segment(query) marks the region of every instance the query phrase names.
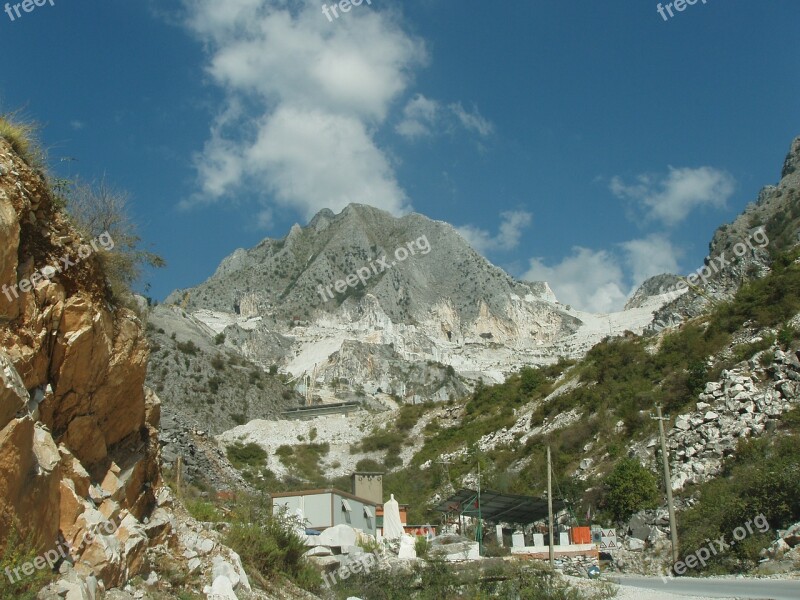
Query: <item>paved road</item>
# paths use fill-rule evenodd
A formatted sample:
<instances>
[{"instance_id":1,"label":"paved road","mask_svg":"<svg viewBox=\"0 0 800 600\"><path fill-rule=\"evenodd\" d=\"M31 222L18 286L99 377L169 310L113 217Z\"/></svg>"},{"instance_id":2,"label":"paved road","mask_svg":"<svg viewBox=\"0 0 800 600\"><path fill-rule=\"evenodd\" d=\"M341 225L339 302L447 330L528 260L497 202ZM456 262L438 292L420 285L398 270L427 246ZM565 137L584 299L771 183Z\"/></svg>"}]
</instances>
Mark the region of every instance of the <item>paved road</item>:
<instances>
[{"instance_id":1,"label":"paved road","mask_svg":"<svg viewBox=\"0 0 800 600\"><path fill-rule=\"evenodd\" d=\"M667 592L680 595L729 598L765 599L770 600L800 600L800 580L751 579L747 578L738 579L720 578L711 579L686 577L680 578L674 578L665 582L661 578L647 577L609 577L610 580L621 585Z\"/></svg>"}]
</instances>

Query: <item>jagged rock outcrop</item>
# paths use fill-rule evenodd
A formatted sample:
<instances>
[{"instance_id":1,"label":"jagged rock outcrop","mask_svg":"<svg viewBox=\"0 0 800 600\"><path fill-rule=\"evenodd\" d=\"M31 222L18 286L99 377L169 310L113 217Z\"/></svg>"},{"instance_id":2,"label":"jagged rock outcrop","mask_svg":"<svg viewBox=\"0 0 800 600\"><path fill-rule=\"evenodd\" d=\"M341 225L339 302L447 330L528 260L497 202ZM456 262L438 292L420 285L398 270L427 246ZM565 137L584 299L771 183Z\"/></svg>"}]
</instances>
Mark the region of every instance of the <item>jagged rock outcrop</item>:
<instances>
[{"instance_id":1,"label":"jagged rock outcrop","mask_svg":"<svg viewBox=\"0 0 800 600\"><path fill-rule=\"evenodd\" d=\"M769 272L772 253L783 251L800 242L800 137L793 140L783 166L779 183L762 188L756 201L747 206L744 212L731 223L718 228L709 245L709 253L698 273L704 277L692 280L693 286L690 290L675 291L676 287L661 281L663 275L644 282L633 298L639 299L646 293L672 292L672 300L657 311L650 332L656 332L702 314L711 303L730 299L744 282L764 276Z\"/></svg>"},{"instance_id":2,"label":"jagged rock outcrop","mask_svg":"<svg viewBox=\"0 0 800 600\"><path fill-rule=\"evenodd\" d=\"M31 168L0 138L0 389L0 546L7 540L12 526L35 539L41 551L53 549L59 541L71 548L69 560L82 575L94 574L107 587L115 586L137 572L148 541L143 523L155 507L154 488L158 481L158 399L151 393L146 398L144 386L148 347L140 320L133 311L111 305L106 280L97 256L86 255L88 247L63 215L54 208L50 191L42 175Z\"/></svg>"},{"instance_id":3,"label":"jagged rock outcrop","mask_svg":"<svg viewBox=\"0 0 800 600\"><path fill-rule=\"evenodd\" d=\"M762 351L731 369L722 371L719 380L707 382L704 391L700 394L694 411L675 416L673 427L667 431L667 444L670 455L672 486L677 491L688 484L705 482L717 476L720 472L724 459L735 452L740 439L765 435L775 430L782 415L800 404L800 351L796 347L788 353L775 347ZM632 445L631 452L646 463L652 463L659 445L657 436ZM743 340L748 343L762 338L754 334Z\"/></svg>"}]
</instances>

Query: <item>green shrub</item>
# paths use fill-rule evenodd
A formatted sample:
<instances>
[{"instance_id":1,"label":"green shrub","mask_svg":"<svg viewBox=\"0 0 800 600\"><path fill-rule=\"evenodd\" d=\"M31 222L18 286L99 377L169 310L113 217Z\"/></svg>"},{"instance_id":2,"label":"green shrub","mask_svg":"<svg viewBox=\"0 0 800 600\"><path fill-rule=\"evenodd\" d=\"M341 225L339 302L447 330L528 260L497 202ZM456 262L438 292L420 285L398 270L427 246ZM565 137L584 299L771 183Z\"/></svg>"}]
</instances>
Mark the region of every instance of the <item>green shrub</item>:
<instances>
[{"instance_id":1,"label":"green shrub","mask_svg":"<svg viewBox=\"0 0 800 600\"><path fill-rule=\"evenodd\" d=\"M380 463L372 459L361 459L356 465L356 472L367 472L380 473L384 471L384 466Z\"/></svg>"},{"instance_id":2,"label":"green shrub","mask_svg":"<svg viewBox=\"0 0 800 600\"><path fill-rule=\"evenodd\" d=\"M395 425L398 430L402 432L407 432L415 426L423 414L430 408L430 404L418 404L414 405L410 404L405 404L400 407Z\"/></svg>"},{"instance_id":3,"label":"green shrub","mask_svg":"<svg viewBox=\"0 0 800 600\"><path fill-rule=\"evenodd\" d=\"M221 355L217 354L212 358L210 362L212 367L217 370L224 370L225 366L225 360Z\"/></svg>"},{"instance_id":4,"label":"green shrub","mask_svg":"<svg viewBox=\"0 0 800 600\"><path fill-rule=\"evenodd\" d=\"M303 558L307 548L305 543L295 532L298 523L283 511L273 516L270 505L259 498L244 498L239 500L232 514L232 522L224 543L238 553L249 576L263 586L270 580L278 576L285 576L301 587L312 592L318 590L322 583L319 573Z\"/></svg>"},{"instance_id":5,"label":"green shrub","mask_svg":"<svg viewBox=\"0 0 800 600\"><path fill-rule=\"evenodd\" d=\"M365 452L388 450L392 452L399 453L401 445L405 440L405 436L397 431L396 430L375 430L368 436L362 439L360 446L361 450Z\"/></svg>"},{"instance_id":6,"label":"green shrub","mask_svg":"<svg viewBox=\"0 0 800 600\"><path fill-rule=\"evenodd\" d=\"M223 380L215 376L208 379L208 388L210 392L216 394L219 390L221 384Z\"/></svg>"},{"instance_id":7,"label":"green shrub","mask_svg":"<svg viewBox=\"0 0 800 600\"><path fill-rule=\"evenodd\" d=\"M299 444L295 446L290 446L284 445L276 449L276 454L294 477L299 477L313 483L322 484L326 481L321 466L321 459L329 453L330 447L328 443L319 444L311 443L309 444Z\"/></svg>"},{"instance_id":8,"label":"green shrub","mask_svg":"<svg viewBox=\"0 0 800 600\"><path fill-rule=\"evenodd\" d=\"M189 340L185 342L178 342L176 345L177 349L184 354L194 356L198 353L199 349L193 341Z\"/></svg>"},{"instance_id":9,"label":"green shrub","mask_svg":"<svg viewBox=\"0 0 800 600\"><path fill-rule=\"evenodd\" d=\"M387 469L391 469L402 465L403 461L399 455L394 453L389 453L384 460L384 465Z\"/></svg>"},{"instance_id":10,"label":"green shrub","mask_svg":"<svg viewBox=\"0 0 800 600\"><path fill-rule=\"evenodd\" d=\"M217 522L221 520L221 516L215 505L213 503L199 499L194 499L192 500L186 500L184 503L188 512L196 519L199 521L208 522Z\"/></svg>"},{"instance_id":11,"label":"green shrub","mask_svg":"<svg viewBox=\"0 0 800 600\"><path fill-rule=\"evenodd\" d=\"M624 521L640 510L656 508L659 504L660 496L656 477L651 471L640 465L638 461L632 458L625 458L619 462L605 480L608 490L604 500L605 507L617 521Z\"/></svg>"},{"instance_id":12,"label":"green shrub","mask_svg":"<svg viewBox=\"0 0 800 600\"><path fill-rule=\"evenodd\" d=\"M784 326L779 332L777 338L778 343L779 343L784 351L788 351L796 339L800 337L800 333L794 327Z\"/></svg>"},{"instance_id":13,"label":"green shrub","mask_svg":"<svg viewBox=\"0 0 800 600\"><path fill-rule=\"evenodd\" d=\"M727 542L733 541L732 531L761 515L767 518L771 531L748 533L747 537L711 559L706 569L715 572L740 572L756 565L759 559L759 551L773 540L775 530L787 527L800 519L800 435L782 435L776 438L759 438L740 442L736 454L725 462L720 476L696 489L700 500L690 509L678 514L682 553L690 553L706 545L706 539L717 539L724 534Z\"/></svg>"},{"instance_id":14,"label":"green shrub","mask_svg":"<svg viewBox=\"0 0 800 600\"><path fill-rule=\"evenodd\" d=\"M0 600L35 600L38 590L57 578L55 574L47 568L34 570L33 574L28 576L19 571L20 581L10 582L5 570L9 569L12 573L15 568L19 569L24 563L32 563L35 558L40 555L39 548L32 534L20 535L19 525L13 524L7 539L1 542L5 545L0 547Z\"/></svg>"},{"instance_id":15,"label":"green shrub","mask_svg":"<svg viewBox=\"0 0 800 600\"><path fill-rule=\"evenodd\" d=\"M429 543L427 537L423 536L417 536L415 540L415 548L416 554L418 558L426 558L428 554L429 550Z\"/></svg>"},{"instance_id":16,"label":"green shrub","mask_svg":"<svg viewBox=\"0 0 800 600\"><path fill-rule=\"evenodd\" d=\"M268 456L267 452L260 446L253 442L244 445L240 442L236 442L227 448L227 457L238 470L244 467L258 467L262 465Z\"/></svg>"}]
</instances>

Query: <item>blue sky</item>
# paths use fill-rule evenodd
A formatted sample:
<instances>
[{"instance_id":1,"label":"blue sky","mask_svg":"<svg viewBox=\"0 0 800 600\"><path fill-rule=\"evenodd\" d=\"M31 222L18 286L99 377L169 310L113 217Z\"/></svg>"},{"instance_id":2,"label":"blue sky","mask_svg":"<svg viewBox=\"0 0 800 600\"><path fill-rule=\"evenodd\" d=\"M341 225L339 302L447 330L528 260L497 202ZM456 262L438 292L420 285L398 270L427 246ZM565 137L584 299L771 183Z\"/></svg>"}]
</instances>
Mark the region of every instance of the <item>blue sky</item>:
<instances>
[{"instance_id":1,"label":"blue sky","mask_svg":"<svg viewBox=\"0 0 800 600\"><path fill-rule=\"evenodd\" d=\"M800 5L794 0L701 0L665 22L651 0L460 2L449 0L367 1L329 21L319 1L261 0L197 0L193 1L55 0L13 19L0 12L0 111L18 110L41 125L53 172L60 176L101 179L130 193L132 212L148 245L168 261L168 267L148 275L151 296L161 299L174 289L193 286L211 275L221 260L237 248L253 246L265 237L283 237L295 221L304 224L323 206L338 211L350 201L368 203L400 214L412 210L454 224L487 258L519 277L547 279L561 300L596 312L619 308L632 288L648 276L665 271L689 272L700 265L715 227L736 217L763 185L776 182L792 137L800 134L800 88L796 66Z\"/></svg>"}]
</instances>

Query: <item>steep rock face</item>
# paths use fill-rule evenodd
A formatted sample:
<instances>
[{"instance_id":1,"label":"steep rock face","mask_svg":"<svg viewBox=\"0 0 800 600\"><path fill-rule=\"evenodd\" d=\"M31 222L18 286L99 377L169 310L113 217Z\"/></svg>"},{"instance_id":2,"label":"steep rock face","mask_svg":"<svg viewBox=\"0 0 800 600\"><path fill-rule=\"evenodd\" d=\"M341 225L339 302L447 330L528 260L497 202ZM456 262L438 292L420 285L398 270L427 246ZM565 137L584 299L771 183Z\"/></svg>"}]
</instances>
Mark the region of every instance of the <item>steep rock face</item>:
<instances>
[{"instance_id":1,"label":"steep rock face","mask_svg":"<svg viewBox=\"0 0 800 600\"><path fill-rule=\"evenodd\" d=\"M158 481L158 401L153 394L145 398L144 382L148 348L139 319L131 310L109 306L105 279L97 259L90 256L70 266L60 259L79 256L82 239L55 208L43 178L24 163L4 140L0 139L0 386L0 546L6 541L12 525L33 536L42 550L53 548L60 538L70 544L72 560L102 577L106 586L116 585L134 572L143 552L142 543L130 543L131 531L154 507L153 487ZM122 548L111 553L98 551L99 542L85 543L85 535L105 523L112 533L102 537L108 547ZM49 277L41 275L47 266L52 266Z\"/></svg>"},{"instance_id":2,"label":"steep rock face","mask_svg":"<svg viewBox=\"0 0 800 600\"><path fill-rule=\"evenodd\" d=\"M698 276L690 290L675 291L676 287L659 276L645 282L633 298L639 298L646 293L656 293L655 288L672 296L672 301L657 311L652 329L656 331L702 314L710 303L730 299L744 282L763 276L769 272L772 254L781 252L800 242L800 137L793 140L782 169L780 183L763 187L755 203L750 204L736 220L717 229L709 246L709 254L703 265L697 272Z\"/></svg>"}]
</instances>

